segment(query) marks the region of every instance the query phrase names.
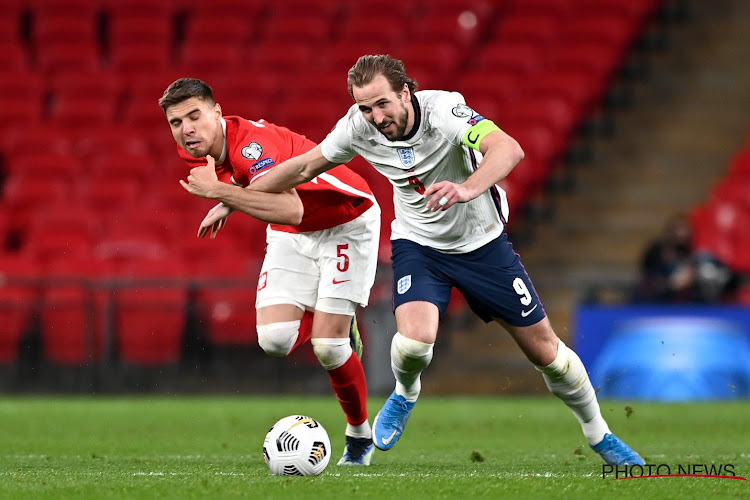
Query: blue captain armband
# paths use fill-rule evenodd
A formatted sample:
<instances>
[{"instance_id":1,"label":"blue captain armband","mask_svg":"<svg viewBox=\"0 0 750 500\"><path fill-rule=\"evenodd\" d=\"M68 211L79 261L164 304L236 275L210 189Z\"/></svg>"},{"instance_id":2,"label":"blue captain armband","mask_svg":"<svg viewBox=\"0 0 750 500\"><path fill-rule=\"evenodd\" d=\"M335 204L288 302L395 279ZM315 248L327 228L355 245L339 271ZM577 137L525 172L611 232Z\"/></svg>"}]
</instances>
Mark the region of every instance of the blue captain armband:
<instances>
[{"instance_id":1,"label":"blue captain armband","mask_svg":"<svg viewBox=\"0 0 750 500\"><path fill-rule=\"evenodd\" d=\"M490 120L484 119L469 127L465 133L463 139L464 144L478 151L481 141L485 136L494 131L500 130L500 128Z\"/></svg>"}]
</instances>

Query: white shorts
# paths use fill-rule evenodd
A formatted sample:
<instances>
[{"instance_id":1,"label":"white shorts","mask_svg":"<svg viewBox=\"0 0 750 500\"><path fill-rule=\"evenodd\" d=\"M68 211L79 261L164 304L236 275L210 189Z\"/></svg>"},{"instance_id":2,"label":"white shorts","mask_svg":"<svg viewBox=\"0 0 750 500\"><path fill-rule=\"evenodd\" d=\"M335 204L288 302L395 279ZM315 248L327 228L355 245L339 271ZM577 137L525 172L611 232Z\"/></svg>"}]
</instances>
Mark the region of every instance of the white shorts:
<instances>
[{"instance_id":1,"label":"white shorts","mask_svg":"<svg viewBox=\"0 0 750 500\"><path fill-rule=\"evenodd\" d=\"M340 310L327 306L338 301L328 301L324 299L344 299L363 306L367 305L375 277L379 245L380 223L380 207L376 204L354 220L325 230L303 233L289 233L268 229L266 254L260 274L256 299L256 308L280 304L292 304L304 309L314 309L341 315Z\"/></svg>"}]
</instances>

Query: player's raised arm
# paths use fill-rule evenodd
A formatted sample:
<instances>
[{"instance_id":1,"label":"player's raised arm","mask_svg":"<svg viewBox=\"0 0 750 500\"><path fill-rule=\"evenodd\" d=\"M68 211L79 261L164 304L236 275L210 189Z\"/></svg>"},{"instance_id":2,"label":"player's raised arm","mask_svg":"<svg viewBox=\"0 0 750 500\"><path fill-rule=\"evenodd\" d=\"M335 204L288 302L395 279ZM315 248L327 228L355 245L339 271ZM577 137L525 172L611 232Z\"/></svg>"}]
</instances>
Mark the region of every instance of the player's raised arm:
<instances>
[{"instance_id":1,"label":"player's raised arm","mask_svg":"<svg viewBox=\"0 0 750 500\"><path fill-rule=\"evenodd\" d=\"M524 157L524 152L516 140L500 129L489 120L485 120L470 128L464 136L464 143L468 146L478 150L482 153L483 158L476 171L460 184L445 181L436 183L428 187L423 196L429 199L427 207L434 211L447 209L456 203L463 203L472 200L507 176Z\"/></svg>"},{"instance_id":2,"label":"player's raised arm","mask_svg":"<svg viewBox=\"0 0 750 500\"><path fill-rule=\"evenodd\" d=\"M250 189L274 193L278 193L295 187L303 183L310 181L322 173L339 165L331 162L322 154L321 146L318 145L309 151L286 161L276 166L267 172L256 177L250 185Z\"/></svg>"}]
</instances>

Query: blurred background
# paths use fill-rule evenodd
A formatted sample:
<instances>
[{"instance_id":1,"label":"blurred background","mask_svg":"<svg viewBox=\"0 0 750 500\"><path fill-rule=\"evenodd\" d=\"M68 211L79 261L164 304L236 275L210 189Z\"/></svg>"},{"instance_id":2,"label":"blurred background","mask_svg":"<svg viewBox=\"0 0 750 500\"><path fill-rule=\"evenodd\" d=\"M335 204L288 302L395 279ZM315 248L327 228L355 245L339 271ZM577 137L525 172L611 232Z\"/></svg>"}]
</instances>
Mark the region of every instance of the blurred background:
<instances>
[{"instance_id":1,"label":"blurred background","mask_svg":"<svg viewBox=\"0 0 750 500\"><path fill-rule=\"evenodd\" d=\"M518 139L527 157L502 183L511 203L510 234L536 286L558 335L579 352L603 396L671 400L750 397L750 226L744 221L750 202L750 5L744 0L428 0L411 2L307 0L186 0L1 0L0 46L0 390L7 392L117 393L121 392L202 393L329 392L328 380L307 346L285 359L271 359L257 346L254 311L255 286L264 248L264 224L236 213L216 241L196 239L197 226L214 203L188 196L176 181L188 176L157 100L172 81L185 75L205 79L226 114L278 123L320 142L351 104L345 74L361 54L386 52L402 60L421 89L460 90L469 105ZM423 377L425 394L547 394L542 379L503 330L476 320L457 292L441 328L434 361ZM352 167L369 181L384 210L380 265L370 305L358 315L365 338L365 364L372 393L392 391L388 352L395 326L391 312L389 224L393 216L390 184L359 158Z\"/></svg>"}]
</instances>

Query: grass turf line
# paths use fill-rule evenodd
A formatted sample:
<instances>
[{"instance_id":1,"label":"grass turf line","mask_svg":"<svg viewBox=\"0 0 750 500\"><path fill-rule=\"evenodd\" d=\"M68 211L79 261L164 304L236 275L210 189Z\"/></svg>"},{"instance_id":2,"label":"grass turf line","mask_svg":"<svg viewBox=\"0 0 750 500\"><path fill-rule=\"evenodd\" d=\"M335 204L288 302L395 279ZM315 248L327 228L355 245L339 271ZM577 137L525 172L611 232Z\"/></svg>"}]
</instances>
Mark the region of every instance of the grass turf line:
<instances>
[{"instance_id":1,"label":"grass turf line","mask_svg":"<svg viewBox=\"0 0 750 500\"><path fill-rule=\"evenodd\" d=\"M547 498L704 498L750 498L750 481L697 478L675 478L616 481L602 479L602 461L588 447L571 412L553 397L535 398L421 398L402 439L390 452L376 452L373 467L345 468L334 466L343 450L345 419L334 398L244 397L66 397L62 398L4 397L0 399L0 498L351 498L472 498L476 497ZM670 404L606 401L600 404L612 430L642 454L648 463L680 464L733 464L737 475L750 478L750 436L746 430L750 402ZM270 476L262 458L262 441L268 429L278 418L296 413L312 416L322 423L331 437L333 452L330 465L321 477L285 478ZM369 403L372 418L385 398L373 397Z\"/></svg>"}]
</instances>

